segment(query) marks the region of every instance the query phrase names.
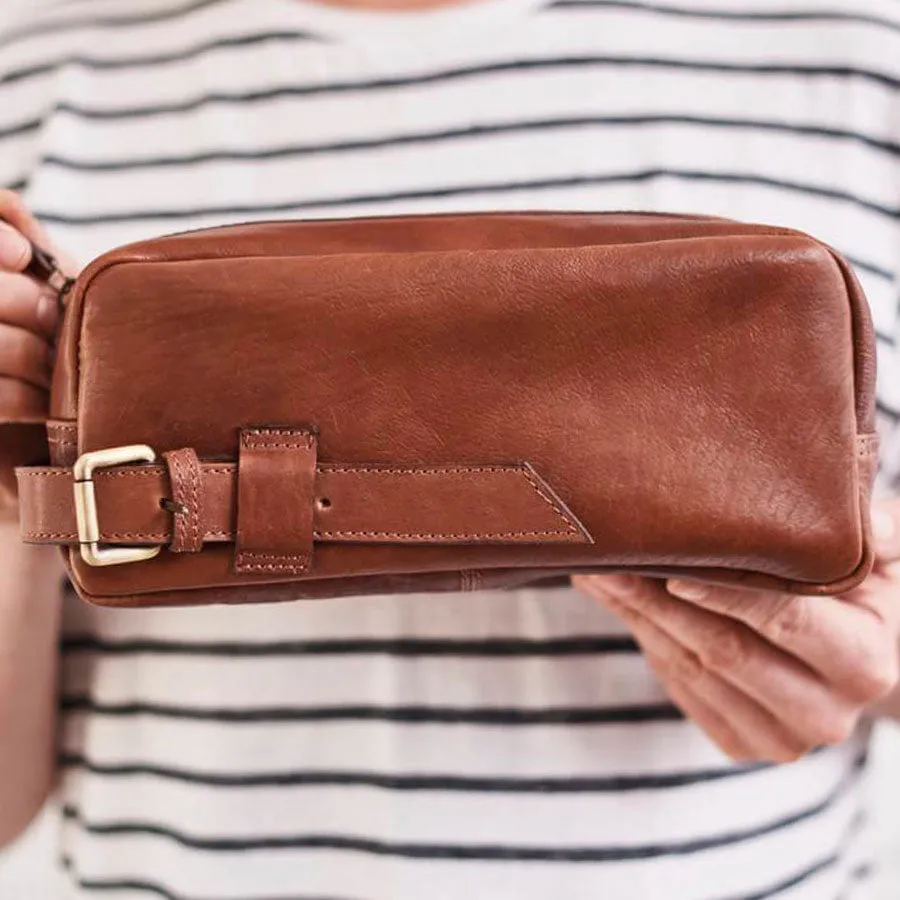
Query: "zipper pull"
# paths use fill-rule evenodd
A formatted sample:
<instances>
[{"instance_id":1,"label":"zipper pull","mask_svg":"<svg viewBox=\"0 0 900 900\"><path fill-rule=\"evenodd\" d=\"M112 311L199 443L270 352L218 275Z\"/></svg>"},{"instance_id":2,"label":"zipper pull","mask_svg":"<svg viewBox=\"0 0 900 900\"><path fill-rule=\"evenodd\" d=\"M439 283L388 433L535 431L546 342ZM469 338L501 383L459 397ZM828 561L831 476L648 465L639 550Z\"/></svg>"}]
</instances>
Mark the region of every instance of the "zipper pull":
<instances>
[{"instance_id":1,"label":"zipper pull","mask_svg":"<svg viewBox=\"0 0 900 900\"><path fill-rule=\"evenodd\" d=\"M67 276L54 256L34 243L29 241L32 253L31 260L26 268L25 273L47 284L56 294L60 307L65 307L65 299L75 282L74 278Z\"/></svg>"}]
</instances>

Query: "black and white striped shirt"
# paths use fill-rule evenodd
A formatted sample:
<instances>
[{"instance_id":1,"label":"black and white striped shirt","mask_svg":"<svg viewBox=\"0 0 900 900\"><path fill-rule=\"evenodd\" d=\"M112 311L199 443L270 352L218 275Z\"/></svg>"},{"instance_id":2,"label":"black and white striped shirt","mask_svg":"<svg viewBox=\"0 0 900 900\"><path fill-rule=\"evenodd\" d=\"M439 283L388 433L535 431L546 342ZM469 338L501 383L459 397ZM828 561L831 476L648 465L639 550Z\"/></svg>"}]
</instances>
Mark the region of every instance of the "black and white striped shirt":
<instances>
[{"instance_id":1,"label":"black and white striped shirt","mask_svg":"<svg viewBox=\"0 0 900 900\"><path fill-rule=\"evenodd\" d=\"M455 596L388 597L263 607L103 612L69 601L63 651L61 755L61 853L72 898L199 900L582 900L858 900L867 894L863 795L866 735L788 767L734 767L673 708L620 623L569 589ZM852 259L874 307L881 369L879 408L887 448L883 488L900 477L900 1L890 0L494 0L418 13L368 13L299 0L58 0L7 25L0 41L0 183L20 189L60 243L85 260L117 243L172 230L238 220L467 209L562 208L698 211L803 228L834 244Z\"/></svg>"}]
</instances>

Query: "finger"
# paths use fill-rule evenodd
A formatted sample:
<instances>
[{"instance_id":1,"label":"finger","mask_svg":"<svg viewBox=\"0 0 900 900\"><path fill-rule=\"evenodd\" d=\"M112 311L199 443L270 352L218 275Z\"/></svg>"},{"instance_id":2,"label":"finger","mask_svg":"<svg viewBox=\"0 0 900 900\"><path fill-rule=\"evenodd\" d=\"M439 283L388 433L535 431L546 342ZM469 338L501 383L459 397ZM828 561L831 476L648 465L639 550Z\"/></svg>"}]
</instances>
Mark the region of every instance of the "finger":
<instances>
[{"instance_id":1,"label":"finger","mask_svg":"<svg viewBox=\"0 0 900 900\"><path fill-rule=\"evenodd\" d=\"M61 270L69 275L76 275L78 268L75 261L69 256L55 247L46 231L34 215L30 213L19 196L7 190L0 190L0 222L5 222L15 230L44 250L52 254L60 266ZM29 244L29 261L31 257L31 248Z\"/></svg>"},{"instance_id":2,"label":"finger","mask_svg":"<svg viewBox=\"0 0 900 900\"><path fill-rule=\"evenodd\" d=\"M31 261L32 255L31 245L22 233L4 222L0 222L0 270L18 273L23 272Z\"/></svg>"},{"instance_id":3,"label":"finger","mask_svg":"<svg viewBox=\"0 0 900 900\"><path fill-rule=\"evenodd\" d=\"M19 195L14 192L6 190L0 190L0 218L6 222L29 239L48 249L51 243L45 230L27 208Z\"/></svg>"},{"instance_id":4,"label":"finger","mask_svg":"<svg viewBox=\"0 0 900 900\"><path fill-rule=\"evenodd\" d=\"M34 280L23 276L0 271L0 322L26 329L34 333L48 337L54 336L58 320L58 303L50 290L45 289Z\"/></svg>"},{"instance_id":5,"label":"finger","mask_svg":"<svg viewBox=\"0 0 900 900\"><path fill-rule=\"evenodd\" d=\"M0 375L21 379L38 388L48 389L50 385L51 350L43 339L24 329L9 325L0 324Z\"/></svg>"},{"instance_id":6,"label":"finger","mask_svg":"<svg viewBox=\"0 0 900 900\"><path fill-rule=\"evenodd\" d=\"M875 550L880 562L885 563L900 561L900 499L895 499L874 505L872 513L872 524Z\"/></svg>"},{"instance_id":7,"label":"finger","mask_svg":"<svg viewBox=\"0 0 900 900\"><path fill-rule=\"evenodd\" d=\"M0 376L0 423L36 423L45 421L48 415L49 396L46 390L40 389L19 379Z\"/></svg>"},{"instance_id":8,"label":"finger","mask_svg":"<svg viewBox=\"0 0 900 900\"><path fill-rule=\"evenodd\" d=\"M634 635L661 681L670 689L674 686L690 693L696 702L705 706L703 728L733 758L764 760L782 763L793 762L812 749L813 744L795 733L758 702L705 667L696 654L679 642L655 623L626 607L621 607L620 612L632 627ZM735 744L745 751L737 757L730 748ZM727 710L727 719L721 714L719 710Z\"/></svg>"},{"instance_id":9,"label":"finger","mask_svg":"<svg viewBox=\"0 0 900 900\"><path fill-rule=\"evenodd\" d=\"M673 579L666 584L670 593L696 607L737 620L765 639L768 644L792 656L850 699L868 703L880 698L892 688L897 676L896 623L899 604L886 604L879 591L867 588L858 594L845 597L812 597L725 587L702 582Z\"/></svg>"},{"instance_id":10,"label":"finger","mask_svg":"<svg viewBox=\"0 0 900 900\"><path fill-rule=\"evenodd\" d=\"M658 662L653 634L637 614L625 607L608 592L600 590L597 579L584 576L572 576L572 584L598 601L629 624L633 635L655 675L677 707L691 720L725 753L737 762L745 762L756 758L754 753L720 712L699 698L691 686L668 677Z\"/></svg>"},{"instance_id":11,"label":"finger","mask_svg":"<svg viewBox=\"0 0 900 900\"><path fill-rule=\"evenodd\" d=\"M816 745L840 743L849 737L856 725L858 709L819 678L799 660L773 646L741 622L675 598L660 586L645 579L633 579L629 590L619 595L623 603L636 610L696 655L702 667L738 688L758 702L781 722L790 723L791 731Z\"/></svg>"},{"instance_id":12,"label":"finger","mask_svg":"<svg viewBox=\"0 0 900 900\"><path fill-rule=\"evenodd\" d=\"M786 763L795 761L812 749L812 744L805 742L754 700L727 682L704 669L697 657L664 632L648 622L641 626L635 625L635 636L651 661L652 666L668 689L675 687L691 694L705 709L704 728L729 755L736 759L750 759ZM726 747L725 740L743 749L737 756ZM727 710L727 719L721 714L718 710Z\"/></svg>"},{"instance_id":13,"label":"finger","mask_svg":"<svg viewBox=\"0 0 900 900\"><path fill-rule=\"evenodd\" d=\"M735 762L742 763L757 761L757 757L719 713L698 697L687 685L672 682L666 684L666 690L677 707L693 722L729 757ZM661 673L660 680L664 680Z\"/></svg>"}]
</instances>

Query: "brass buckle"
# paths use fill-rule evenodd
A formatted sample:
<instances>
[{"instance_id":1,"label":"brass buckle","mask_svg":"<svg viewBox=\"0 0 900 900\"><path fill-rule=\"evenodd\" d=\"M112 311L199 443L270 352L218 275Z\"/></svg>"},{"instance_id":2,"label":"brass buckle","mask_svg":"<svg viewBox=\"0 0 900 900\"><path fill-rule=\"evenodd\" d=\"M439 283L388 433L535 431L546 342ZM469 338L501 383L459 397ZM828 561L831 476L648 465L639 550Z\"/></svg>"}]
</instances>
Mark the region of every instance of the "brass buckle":
<instances>
[{"instance_id":1,"label":"brass buckle","mask_svg":"<svg viewBox=\"0 0 900 900\"><path fill-rule=\"evenodd\" d=\"M93 475L97 469L138 462L155 463L157 454L147 445L129 445L85 453L78 458L73 468L74 480L74 494L78 539L81 557L87 565L98 567L125 564L150 559L158 555L161 548L157 546L148 547L132 546L99 547L100 533Z\"/></svg>"}]
</instances>

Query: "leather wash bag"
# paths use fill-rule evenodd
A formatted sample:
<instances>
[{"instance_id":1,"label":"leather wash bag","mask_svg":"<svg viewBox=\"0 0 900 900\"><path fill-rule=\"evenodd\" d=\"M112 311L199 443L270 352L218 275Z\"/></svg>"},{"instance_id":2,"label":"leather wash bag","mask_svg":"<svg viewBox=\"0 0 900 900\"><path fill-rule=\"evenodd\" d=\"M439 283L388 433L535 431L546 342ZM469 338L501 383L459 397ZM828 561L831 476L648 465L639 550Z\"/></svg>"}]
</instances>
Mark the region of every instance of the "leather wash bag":
<instances>
[{"instance_id":1,"label":"leather wash bag","mask_svg":"<svg viewBox=\"0 0 900 900\"><path fill-rule=\"evenodd\" d=\"M869 498L877 445L873 432L874 342L865 300L847 264L831 250L800 232L698 217L630 214L493 214L251 224L164 237L114 250L88 266L69 294L54 373L48 429L50 465L17 469L24 540L62 544L75 587L91 603L122 606L258 601L388 592L449 591L512 586L570 573L624 570L659 576L678 574L811 594L836 593L860 582L870 569Z\"/></svg>"}]
</instances>

